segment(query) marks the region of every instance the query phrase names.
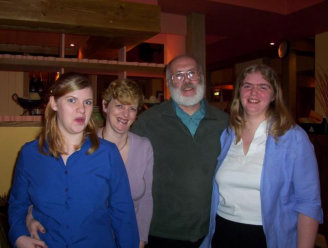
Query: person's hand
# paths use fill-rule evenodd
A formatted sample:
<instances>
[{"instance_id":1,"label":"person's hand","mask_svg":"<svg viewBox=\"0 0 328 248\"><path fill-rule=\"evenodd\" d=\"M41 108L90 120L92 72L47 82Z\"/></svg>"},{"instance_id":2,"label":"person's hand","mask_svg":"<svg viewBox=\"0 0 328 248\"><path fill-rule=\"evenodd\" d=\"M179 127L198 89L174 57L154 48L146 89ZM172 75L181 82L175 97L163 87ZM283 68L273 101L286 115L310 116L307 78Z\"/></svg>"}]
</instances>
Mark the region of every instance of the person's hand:
<instances>
[{"instance_id":1,"label":"person's hand","mask_svg":"<svg viewBox=\"0 0 328 248\"><path fill-rule=\"evenodd\" d=\"M42 233L44 233L46 232L45 229L40 222L34 219L32 213L32 206L30 206L28 213L26 217L26 225L31 237L38 240L41 240L38 234L38 231Z\"/></svg>"},{"instance_id":2,"label":"person's hand","mask_svg":"<svg viewBox=\"0 0 328 248\"><path fill-rule=\"evenodd\" d=\"M47 248L47 246L44 241L34 239L30 237L26 236L20 236L16 241L15 243L15 247L20 248Z\"/></svg>"},{"instance_id":3,"label":"person's hand","mask_svg":"<svg viewBox=\"0 0 328 248\"><path fill-rule=\"evenodd\" d=\"M38 231L42 233L44 233L46 232L45 229L40 222L34 219L33 219L28 222L30 223L27 223L27 227L30 233L30 236L34 239L41 240L39 236Z\"/></svg>"},{"instance_id":4,"label":"person's hand","mask_svg":"<svg viewBox=\"0 0 328 248\"><path fill-rule=\"evenodd\" d=\"M144 241L140 241L139 248L144 248L145 246L145 242Z\"/></svg>"}]
</instances>

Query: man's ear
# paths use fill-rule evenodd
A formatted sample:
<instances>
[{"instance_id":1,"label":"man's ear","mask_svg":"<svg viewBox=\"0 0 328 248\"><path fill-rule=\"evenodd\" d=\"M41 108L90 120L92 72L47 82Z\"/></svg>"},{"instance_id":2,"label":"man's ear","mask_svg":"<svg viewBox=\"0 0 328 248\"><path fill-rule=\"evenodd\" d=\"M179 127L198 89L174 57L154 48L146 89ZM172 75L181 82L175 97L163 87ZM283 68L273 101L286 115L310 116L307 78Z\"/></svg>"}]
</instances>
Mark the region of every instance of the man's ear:
<instances>
[{"instance_id":1,"label":"man's ear","mask_svg":"<svg viewBox=\"0 0 328 248\"><path fill-rule=\"evenodd\" d=\"M52 111L57 111L58 109L57 104L53 96L50 96L49 100L51 108L54 110Z\"/></svg>"}]
</instances>

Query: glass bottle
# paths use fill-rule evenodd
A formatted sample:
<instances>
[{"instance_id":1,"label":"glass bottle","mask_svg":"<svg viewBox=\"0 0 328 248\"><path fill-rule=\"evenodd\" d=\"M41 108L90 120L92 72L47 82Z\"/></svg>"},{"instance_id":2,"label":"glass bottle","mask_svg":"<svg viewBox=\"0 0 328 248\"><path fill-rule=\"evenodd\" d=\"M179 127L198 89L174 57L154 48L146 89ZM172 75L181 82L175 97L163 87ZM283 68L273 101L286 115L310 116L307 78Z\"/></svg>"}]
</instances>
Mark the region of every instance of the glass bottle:
<instances>
[{"instance_id":1,"label":"glass bottle","mask_svg":"<svg viewBox=\"0 0 328 248\"><path fill-rule=\"evenodd\" d=\"M40 99L40 95L38 93L38 89L37 80L34 74L33 75L30 79L29 86L29 99L32 100L38 100Z\"/></svg>"}]
</instances>

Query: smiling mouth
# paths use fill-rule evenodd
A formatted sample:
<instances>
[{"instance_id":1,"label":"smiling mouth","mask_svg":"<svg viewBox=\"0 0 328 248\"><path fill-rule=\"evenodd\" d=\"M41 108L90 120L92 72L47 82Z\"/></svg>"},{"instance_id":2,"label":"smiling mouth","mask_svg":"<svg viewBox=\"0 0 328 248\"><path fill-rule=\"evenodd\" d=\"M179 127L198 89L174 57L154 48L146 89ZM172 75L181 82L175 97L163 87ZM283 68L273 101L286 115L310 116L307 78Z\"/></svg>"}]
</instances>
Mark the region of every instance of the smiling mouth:
<instances>
[{"instance_id":1,"label":"smiling mouth","mask_svg":"<svg viewBox=\"0 0 328 248\"><path fill-rule=\"evenodd\" d=\"M248 99L248 102L251 103L258 103L261 102L257 99Z\"/></svg>"},{"instance_id":2,"label":"smiling mouth","mask_svg":"<svg viewBox=\"0 0 328 248\"><path fill-rule=\"evenodd\" d=\"M117 119L120 124L127 125L128 121L128 120L120 118Z\"/></svg>"}]
</instances>

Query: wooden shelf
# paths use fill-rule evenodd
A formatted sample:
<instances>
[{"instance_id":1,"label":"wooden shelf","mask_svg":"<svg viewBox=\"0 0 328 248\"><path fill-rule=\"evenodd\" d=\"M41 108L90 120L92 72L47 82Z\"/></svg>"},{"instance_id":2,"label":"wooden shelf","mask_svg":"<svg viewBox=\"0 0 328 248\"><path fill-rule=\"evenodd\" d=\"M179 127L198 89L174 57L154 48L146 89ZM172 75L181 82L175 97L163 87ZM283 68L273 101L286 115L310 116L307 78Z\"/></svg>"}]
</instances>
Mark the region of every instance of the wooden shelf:
<instances>
[{"instance_id":1,"label":"wooden shelf","mask_svg":"<svg viewBox=\"0 0 328 248\"><path fill-rule=\"evenodd\" d=\"M84 59L51 57L18 55L0 54L0 69L3 70L35 70L35 68L38 68L50 71L57 71L61 68L65 68L67 70L80 70L84 72L84 73L89 72L96 73L107 72L118 73L123 71L136 72L141 72L160 75L163 75L165 64L146 63L132 62L124 62L108 60Z\"/></svg>"}]
</instances>

